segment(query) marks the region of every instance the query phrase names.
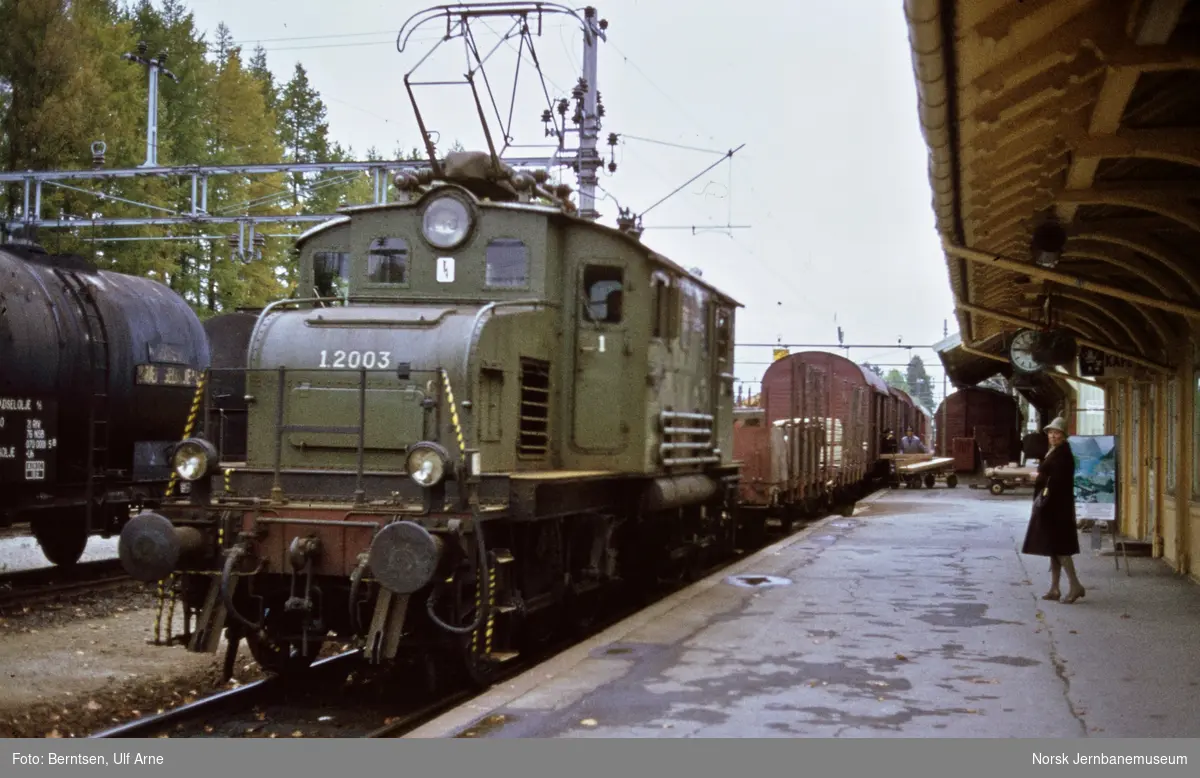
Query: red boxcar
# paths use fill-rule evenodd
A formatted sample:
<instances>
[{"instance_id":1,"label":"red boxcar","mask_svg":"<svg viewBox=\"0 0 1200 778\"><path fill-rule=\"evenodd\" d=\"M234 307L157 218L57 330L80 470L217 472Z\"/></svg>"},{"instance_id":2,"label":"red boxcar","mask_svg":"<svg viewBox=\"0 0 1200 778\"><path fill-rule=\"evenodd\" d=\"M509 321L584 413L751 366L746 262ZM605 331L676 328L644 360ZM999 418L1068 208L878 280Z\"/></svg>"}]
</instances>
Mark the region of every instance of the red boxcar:
<instances>
[{"instance_id":1,"label":"red boxcar","mask_svg":"<svg viewBox=\"0 0 1200 778\"><path fill-rule=\"evenodd\" d=\"M1023 422L1017 401L1005 393L986 387L973 386L959 389L945 399L936 412L939 454L943 456L955 456L954 439L974 439L979 459L991 465L1006 464L1020 459ZM973 470L980 465L972 455L969 466ZM955 468L963 471L968 465L965 460Z\"/></svg>"},{"instance_id":2,"label":"red boxcar","mask_svg":"<svg viewBox=\"0 0 1200 778\"><path fill-rule=\"evenodd\" d=\"M874 472L880 439L876 414L887 387L878 377L837 354L812 351L789 355L772 363L763 376L760 410L743 409L735 423L734 456L743 463L741 493L746 505L774 508L787 519L853 501Z\"/></svg>"},{"instance_id":3,"label":"red boxcar","mask_svg":"<svg viewBox=\"0 0 1200 778\"><path fill-rule=\"evenodd\" d=\"M733 459L741 463L740 482L739 488L741 501L746 505L763 507L771 504L770 473L770 428L764 424L764 412L762 406L737 408L734 412Z\"/></svg>"},{"instance_id":4,"label":"red boxcar","mask_svg":"<svg viewBox=\"0 0 1200 778\"><path fill-rule=\"evenodd\" d=\"M859 366L869 388L870 418L868 436L867 460L873 473L877 476L886 473L886 464L879 459L884 438L885 420L892 397L885 381L873 371Z\"/></svg>"},{"instance_id":5,"label":"red boxcar","mask_svg":"<svg viewBox=\"0 0 1200 778\"><path fill-rule=\"evenodd\" d=\"M895 432L897 441L904 435L907 427L913 423L914 405L911 399L905 392L894 387L888 387L894 402L895 412L892 428Z\"/></svg>"}]
</instances>

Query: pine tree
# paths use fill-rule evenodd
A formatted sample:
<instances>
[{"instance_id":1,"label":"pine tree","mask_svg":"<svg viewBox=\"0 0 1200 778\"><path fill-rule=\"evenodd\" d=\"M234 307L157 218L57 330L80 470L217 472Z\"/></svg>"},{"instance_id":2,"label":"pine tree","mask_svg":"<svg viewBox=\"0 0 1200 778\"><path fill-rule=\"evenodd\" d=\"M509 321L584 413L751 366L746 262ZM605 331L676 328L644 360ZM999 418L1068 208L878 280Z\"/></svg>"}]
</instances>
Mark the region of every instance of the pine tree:
<instances>
[{"instance_id":1,"label":"pine tree","mask_svg":"<svg viewBox=\"0 0 1200 778\"><path fill-rule=\"evenodd\" d=\"M279 102L279 92L273 74L269 68L265 49L260 44L255 47L254 54L249 64L248 71L260 82L266 107L273 116L277 113Z\"/></svg>"},{"instance_id":2,"label":"pine tree","mask_svg":"<svg viewBox=\"0 0 1200 778\"><path fill-rule=\"evenodd\" d=\"M890 369L884 378L886 383L890 386L905 392L909 392L909 386L903 374L897 369Z\"/></svg>"},{"instance_id":3,"label":"pine tree","mask_svg":"<svg viewBox=\"0 0 1200 778\"><path fill-rule=\"evenodd\" d=\"M910 393L914 395L915 399L929 410L933 410L933 397L931 381L924 367L923 362L919 356L914 355L907 366L906 379L907 385L912 388Z\"/></svg>"},{"instance_id":4,"label":"pine tree","mask_svg":"<svg viewBox=\"0 0 1200 778\"><path fill-rule=\"evenodd\" d=\"M318 93L309 83L307 73L302 64L296 63L293 76L282 90L279 107L279 136L285 151L287 161L295 163L313 163L328 159L330 151L325 107ZM293 207L300 208L302 202L301 191L305 188L306 182L318 178L298 173L292 176Z\"/></svg>"},{"instance_id":5,"label":"pine tree","mask_svg":"<svg viewBox=\"0 0 1200 778\"><path fill-rule=\"evenodd\" d=\"M258 78L242 66L240 49L229 45L232 37L222 24L215 46L217 70L210 93L214 111L206 162L219 164L266 163L282 161L282 154ZM210 312L243 305L258 305L282 295L284 290L279 277L288 275L287 254L275 246L266 247L263 256L248 264L233 256L228 245L208 245L205 259L209 270L205 302ZM260 178L252 180L223 176L210 183L210 207L225 215L241 216L282 213L276 195L282 188L282 177L274 182ZM255 256L255 247L246 245L245 250Z\"/></svg>"},{"instance_id":6,"label":"pine tree","mask_svg":"<svg viewBox=\"0 0 1200 778\"><path fill-rule=\"evenodd\" d=\"M0 166L10 170L91 168L93 141L105 143L104 166L129 168L142 164L146 155L148 80L145 68L122 58L145 42L147 56L161 58L180 81L159 78L157 160L162 165L348 161L354 152L331 141L325 106L300 62L282 90L269 70L265 50L258 46L247 65L227 25L219 24L210 46L182 0L137 0L127 5L114 0L0 0ZM42 216L65 214L81 220L79 229L45 231L40 238L49 250L90 257L103 267L153 278L169 284L204 316L238 305L257 306L284 294L297 275L289 241L271 239L251 263L232 256L225 237L233 230L211 226L101 227L89 224L88 218L186 214L191 208L192 180L136 177L79 183L82 192L44 185ZM326 173L320 175L246 179L219 175L208 180L207 212L214 215L239 216L303 212L331 213L343 205L371 202L374 192L369 174ZM24 205L21 186L0 192L0 209L13 218ZM395 157L424 160L424 150L416 147ZM375 148L367 150L367 159L382 158ZM150 240L114 243L114 237ZM225 232L218 241L204 237ZM268 226L260 231L286 232Z\"/></svg>"}]
</instances>

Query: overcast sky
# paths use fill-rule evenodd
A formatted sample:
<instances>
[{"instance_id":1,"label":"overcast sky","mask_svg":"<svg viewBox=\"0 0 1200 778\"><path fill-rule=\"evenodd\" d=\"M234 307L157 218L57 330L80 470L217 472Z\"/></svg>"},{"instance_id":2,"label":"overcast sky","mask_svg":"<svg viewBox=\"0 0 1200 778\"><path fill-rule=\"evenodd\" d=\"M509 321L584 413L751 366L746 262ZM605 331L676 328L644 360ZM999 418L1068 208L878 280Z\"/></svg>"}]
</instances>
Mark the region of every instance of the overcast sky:
<instances>
[{"instance_id":1,"label":"overcast sky","mask_svg":"<svg viewBox=\"0 0 1200 778\"><path fill-rule=\"evenodd\" d=\"M748 0L733 6L713 0L610 0L596 7L610 27L599 54L598 84L607 113L602 131L628 135L617 149L618 171L600 182L622 205L641 212L719 158L719 153L675 149L649 140L722 151L744 144L745 148L645 216L645 242L731 294L746 306L737 313L738 343L835 343L838 324L851 344L931 344L941 339L946 319L953 333L952 300L936 234L902 0ZM444 21L417 29L404 53L396 51L396 34L407 18L433 3L365 0L189 0L199 26L210 34L222 20L248 52L261 41L275 74L285 80L300 60L328 107L331 136L360 155L373 145L383 152L419 143L419 133L402 80L444 32ZM483 137L468 86L417 89L418 106L446 145L458 138L468 147L482 147ZM582 37L576 24L556 15L534 40L552 98L567 93L580 73ZM546 103L528 57L522 68L512 132L516 144L544 144L540 114ZM463 45L459 41L443 44L413 77L425 80L461 79L466 67ZM501 46L486 68L503 115L507 118L517 54L515 43ZM738 378L757 381L770 358L770 348L738 348ZM906 350L853 350L854 361L907 362ZM943 371L932 351L918 350L935 381L939 398ZM499 40L485 25L475 28L484 52ZM600 203L603 223L613 224L617 205L608 199ZM512 155L545 154L544 148L512 151ZM722 224L748 225L750 229L716 230ZM492 19L490 29L500 33L507 25ZM708 230L663 229L708 224Z\"/></svg>"}]
</instances>

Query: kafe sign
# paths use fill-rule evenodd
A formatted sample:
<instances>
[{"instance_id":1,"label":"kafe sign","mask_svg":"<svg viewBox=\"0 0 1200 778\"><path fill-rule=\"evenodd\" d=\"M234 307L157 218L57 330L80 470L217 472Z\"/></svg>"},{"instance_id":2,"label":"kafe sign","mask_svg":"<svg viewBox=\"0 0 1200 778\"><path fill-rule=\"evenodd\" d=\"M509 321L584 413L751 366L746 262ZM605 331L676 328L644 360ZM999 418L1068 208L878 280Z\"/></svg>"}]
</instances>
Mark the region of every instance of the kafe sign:
<instances>
[{"instance_id":1,"label":"kafe sign","mask_svg":"<svg viewBox=\"0 0 1200 778\"><path fill-rule=\"evenodd\" d=\"M1127 359L1089 347L1081 347L1079 353L1079 376L1084 377L1126 377L1132 375L1135 369L1134 363Z\"/></svg>"}]
</instances>

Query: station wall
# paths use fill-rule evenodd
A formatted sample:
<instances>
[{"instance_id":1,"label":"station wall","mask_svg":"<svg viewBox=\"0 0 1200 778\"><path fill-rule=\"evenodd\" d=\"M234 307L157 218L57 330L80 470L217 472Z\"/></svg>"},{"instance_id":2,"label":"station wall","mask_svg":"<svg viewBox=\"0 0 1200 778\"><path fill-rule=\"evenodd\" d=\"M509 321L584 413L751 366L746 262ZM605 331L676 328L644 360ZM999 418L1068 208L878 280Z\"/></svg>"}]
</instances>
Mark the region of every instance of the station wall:
<instances>
[{"instance_id":1,"label":"station wall","mask_svg":"<svg viewBox=\"0 0 1200 778\"><path fill-rule=\"evenodd\" d=\"M1189 344L1176 372L1156 378L1121 378L1109 382L1106 391L1106 432L1118 436L1120 469L1118 503L1121 534L1151 544L1154 556L1165 559L1179 572L1200 583L1200 463L1195 454L1200 445L1200 365Z\"/></svg>"}]
</instances>

